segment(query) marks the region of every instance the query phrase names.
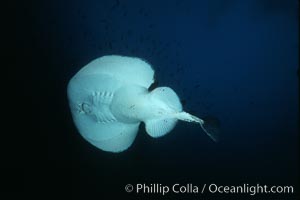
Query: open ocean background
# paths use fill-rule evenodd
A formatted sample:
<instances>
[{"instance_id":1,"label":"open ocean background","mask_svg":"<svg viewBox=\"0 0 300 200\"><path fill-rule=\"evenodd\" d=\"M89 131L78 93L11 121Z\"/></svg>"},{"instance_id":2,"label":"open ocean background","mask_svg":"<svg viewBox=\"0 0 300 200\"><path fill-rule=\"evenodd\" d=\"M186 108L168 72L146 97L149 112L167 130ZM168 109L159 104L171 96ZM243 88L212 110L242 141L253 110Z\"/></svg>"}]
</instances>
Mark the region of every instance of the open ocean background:
<instances>
[{"instance_id":1,"label":"open ocean background","mask_svg":"<svg viewBox=\"0 0 300 200\"><path fill-rule=\"evenodd\" d=\"M27 134L35 136L26 145L30 151L25 151L25 156L8 158L17 171L19 163L25 164L25 193L42 197L75 199L127 199L147 197L152 200L163 196L159 194L145 195L124 192L125 184L156 183L170 186L176 183L184 185L188 183L199 186L214 183L221 185L241 185L245 183L251 185L289 185L298 186L299 172L299 96L298 92L299 70L298 56L299 52L298 1L292 0L283 1L277 0L213 0L191 1L170 0L160 1L116 0L84 1L51 0L43 1L23 2L17 6L17 62L20 68L13 78L23 83L19 87L19 92L23 97L20 107L26 103L26 111L31 115L20 123L30 130ZM170 86L178 95L184 104L183 108L199 117L210 115L218 117L222 127L220 143L214 143L209 139L198 125L179 122L173 131L158 140L149 137L142 126L134 143L127 151L119 154L107 153L96 148L84 140L77 131L71 117L66 94L68 81L82 67L92 60L101 56L115 54L143 58L153 66L159 86ZM166 195L166 199L233 199L252 198L249 196L207 194L192 194ZM277 194L273 195L256 195L254 199L295 199L295 195Z\"/></svg>"}]
</instances>

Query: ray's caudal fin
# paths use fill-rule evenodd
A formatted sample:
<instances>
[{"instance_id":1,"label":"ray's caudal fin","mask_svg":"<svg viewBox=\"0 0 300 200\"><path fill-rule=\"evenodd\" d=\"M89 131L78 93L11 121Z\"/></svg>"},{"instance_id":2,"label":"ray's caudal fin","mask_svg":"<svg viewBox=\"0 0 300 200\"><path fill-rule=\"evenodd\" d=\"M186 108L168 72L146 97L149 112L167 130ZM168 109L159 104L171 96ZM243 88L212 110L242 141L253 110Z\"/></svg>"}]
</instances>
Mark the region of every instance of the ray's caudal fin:
<instances>
[{"instance_id":1,"label":"ray's caudal fin","mask_svg":"<svg viewBox=\"0 0 300 200\"><path fill-rule=\"evenodd\" d=\"M210 117L205 117L202 119L199 118L186 112L181 112L176 115L177 120L178 119L184 121L190 122L199 123L203 130L214 142L218 142L220 138L219 139L220 129L220 123L218 119L214 117L208 116Z\"/></svg>"}]
</instances>

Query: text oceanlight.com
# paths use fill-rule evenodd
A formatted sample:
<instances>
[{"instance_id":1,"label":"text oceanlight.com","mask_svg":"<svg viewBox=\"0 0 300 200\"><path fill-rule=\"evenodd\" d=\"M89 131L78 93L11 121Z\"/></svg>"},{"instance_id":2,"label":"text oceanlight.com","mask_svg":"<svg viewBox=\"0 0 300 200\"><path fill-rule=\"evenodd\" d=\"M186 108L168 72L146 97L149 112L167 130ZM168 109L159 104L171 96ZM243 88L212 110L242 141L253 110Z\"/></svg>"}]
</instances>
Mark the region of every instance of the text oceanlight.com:
<instances>
[{"instance_id":1,"label":"text oceanlight.com","mask_svg":"<svg viewBox=\"0 0 300 200\"><path fill-rule=\"evenodd\" d=\"M175 193L182 194L186 193L191 194L202 194L206 193L217 194L247 194L251 195L262 194L290 194L294 193L294 186L271 186L258 184L252 185L248 184L234 185L220 185L213 183L209 184L197 185L190 183L186 184L182 184L176 183L172 185L165 185L157 183L147 184L143 183L139 183L134 185L128 183L125 187L125 191L129 193L146 194L158 194L165 195L169 193Z\"/></svg>"}]
</instances>

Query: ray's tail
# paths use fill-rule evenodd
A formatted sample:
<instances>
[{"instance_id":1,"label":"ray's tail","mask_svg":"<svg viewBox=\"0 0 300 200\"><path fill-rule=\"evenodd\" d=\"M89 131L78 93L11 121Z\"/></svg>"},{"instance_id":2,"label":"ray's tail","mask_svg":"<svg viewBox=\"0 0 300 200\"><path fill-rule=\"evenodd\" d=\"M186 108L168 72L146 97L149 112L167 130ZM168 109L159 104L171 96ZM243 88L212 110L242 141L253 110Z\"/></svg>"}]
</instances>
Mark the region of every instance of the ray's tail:
<instances>
[{"instance_id":1,"label":"ray's tail","mask_svg":"<svg viewBox=\"0 0 300 200\"><path fill-rule=\"evenodd\" d=\"M178 114L177 112L176 118L180 120L190 122L199 123L204 132L215 142L218 142L220 138L219 139L220 131L220 123L218 119L214 117L211 116L201 119L197 117L186 112L179 112Z\"/></svg>"}]
</instances>

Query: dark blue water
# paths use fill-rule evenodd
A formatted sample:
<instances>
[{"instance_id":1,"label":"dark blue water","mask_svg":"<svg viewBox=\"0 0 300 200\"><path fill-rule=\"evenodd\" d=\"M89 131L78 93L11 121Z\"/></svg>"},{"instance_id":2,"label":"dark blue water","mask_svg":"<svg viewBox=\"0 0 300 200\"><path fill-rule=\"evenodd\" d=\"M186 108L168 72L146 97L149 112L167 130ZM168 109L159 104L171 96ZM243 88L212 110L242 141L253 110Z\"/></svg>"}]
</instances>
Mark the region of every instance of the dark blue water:
<instances>
[{"instance_id":1,"label":"dark blue water","mask_svg":"<svg viewBox=\"0 0 300 200\"><path fill-rule=\"evenodd\" d=\"M28 165L25 183L27 192L43 196L58 197L78 197L82 199L110 199L118 197L124 199L140 198L144 196L154 199L163 196L159 194L153 195L129 194L124 191L125 184L150 183L159 183L165 185L192 183L198 185L215 183L221 185L261 184L272 185L292 185L296 188L299 175L299 158L298 147L299 143L298 48L298 2L293 0L286 1L256 0L236 1L232 0L198 1L124 1L120 0L86 1L38 1L33 4L19 5L17 18L21 23L17 26L20 58L28 60L29 64L25 65L18 76L23 80L22 73L29 70L31 82L23 86L27 88L23 93L34 108L31 131L38 134L30 145L30 152L24 162ZM69 80L79 69L95 58L111 54L116 54L143 58L149 62L155 70L158 86L168 86L175 90L184 104L184 109L200 117L211 115L218 117L221 123L221 140L218 144L210 140L198 125L179 122L173 131L158 140L149 137L142 126L134 144L125 152L118 154L107 153L95 148L84 140L77 131L72 121L67 101L66 88ZM223 195L207 194L190 194L170 195L165 198L173 198L216 199L242 199L237 195ZM277 194L271 199L288 199L295 196L284 194ZM260 195L256 199L268 199L271 195ZM26 93L29 87L34 92L33 97ZM253 196L243 195L247 199ZM104 197L111 194L111 198Z\"/></svg>"}]
</instances>

